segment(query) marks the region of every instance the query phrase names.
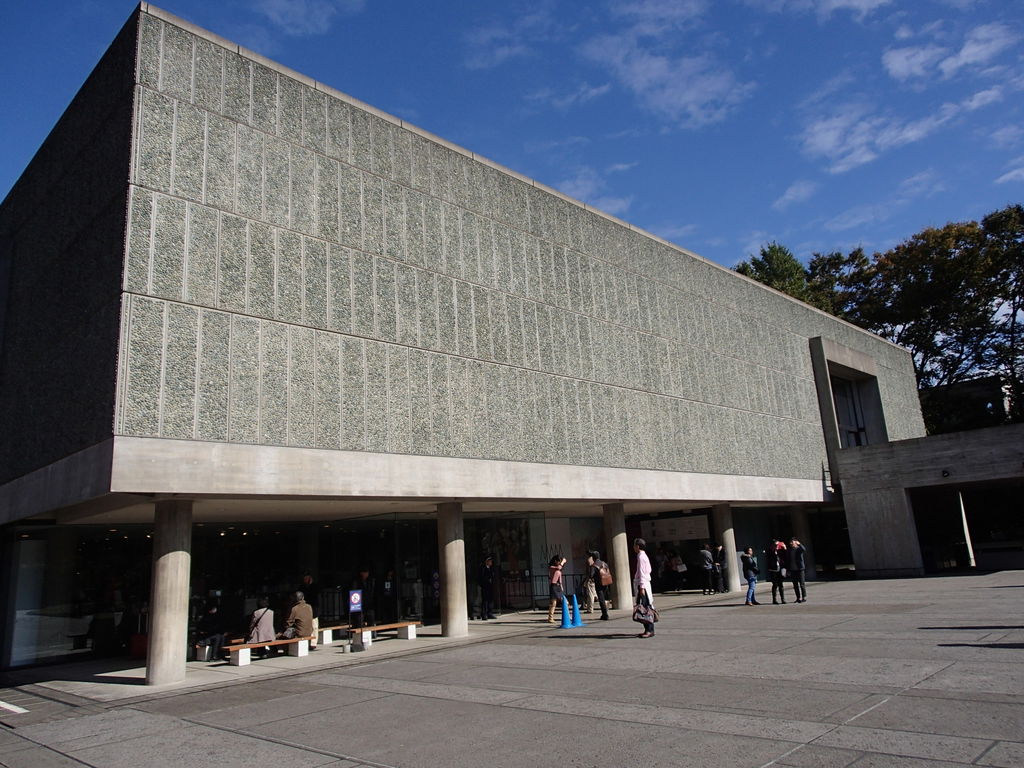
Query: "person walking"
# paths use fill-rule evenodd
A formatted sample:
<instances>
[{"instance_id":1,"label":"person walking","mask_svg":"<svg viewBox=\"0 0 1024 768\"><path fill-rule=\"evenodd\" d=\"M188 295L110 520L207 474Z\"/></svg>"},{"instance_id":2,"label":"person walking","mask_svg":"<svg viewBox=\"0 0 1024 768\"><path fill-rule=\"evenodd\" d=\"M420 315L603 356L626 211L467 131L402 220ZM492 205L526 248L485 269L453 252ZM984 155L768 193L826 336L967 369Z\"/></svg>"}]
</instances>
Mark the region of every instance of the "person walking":
<instances>
[{"instance_id":1,"label":"person walking","mask_svg":"<svg viewBox=\"0 0 1024 768\"><path fill-rule=\"evenodd\" d=\"M759 571L754 554L753 547L747 547L741 557L741 566L743 574L748 586L747 588L745 605L749 606L754 605L760 605L755 598L755 593L758 575Z\"/></svg>"},{"instance_id":2,"label":"person walking","mask_svg":"<svg viewBox=\"0 0 1024 768\"><path fill-rule=\"evenodd\" d=\"M782 604L786 603L784 592L783 570L785 561L785 544L776 537L765 551L767 572L772 585L772 603L778 606L780 599Z\"/></svg>"},{"instance_id":3,"label":"person walking","mask_svg":"<svg viewBox=\"0 0 1024 768\"><path fill-rule=\"evenodd\" d=\"M555 606L560 603L564 596L563 579L562 569L567 560L560 555L554 555L549 563L549 600L548 623L552 624L556 623L554 617Z\"/></svg>"},{"instance_id":4,"label":"person walking","mask_svg":"<svg viewBox=\"0 0 1024 768\"><path fill-rule=\"evenodd\" d=\"M797 538L793 537L790 543L788 558L789 573L797 603L806 603L805 571L806 569L805 548Z\"/></svg>"},{"instance_id":5,"label":"person walking","mask_svg":"<svg viewBox=\"0 0 1024 768\"><path fill-rule=\"evenodd\" d=\"M636 555L636 568L633 583L636 594L636 604L645 606L653 609L653 597L651 581L651 564L646 551L646 541L642 538L636 538L633 543L633 548ZM644 632L637 636L641 638L649 638L655 635L655 627L652 621L643 621Z\"/></svg>"},{"instance_id":6,"label":"person walking","mask_svg":"<svg viewBox=\"0 0 1024 768\"><path fill-rule=\"evenodd\" d=\"M496 569L494 565L492 556L488 554L485 558L478 571L478 582L481 592L481 602L480 619L485 620L497 619L494 613L494 595L496 584Z\"/></svg>"},{"instance_id":7,"label":"person walking","mask_svg":"<svg viewBox=\"0 0 1024 768\"><path fill-rule=\"evenodd\" d=\"M593 582L601 612L600 620L609 620L607 605L608 596L607 591L612 582L612 578L609 566L600 559L600 553L595 550L588 554L588 564L590 576Z\"/></svg>"}]
</instances>

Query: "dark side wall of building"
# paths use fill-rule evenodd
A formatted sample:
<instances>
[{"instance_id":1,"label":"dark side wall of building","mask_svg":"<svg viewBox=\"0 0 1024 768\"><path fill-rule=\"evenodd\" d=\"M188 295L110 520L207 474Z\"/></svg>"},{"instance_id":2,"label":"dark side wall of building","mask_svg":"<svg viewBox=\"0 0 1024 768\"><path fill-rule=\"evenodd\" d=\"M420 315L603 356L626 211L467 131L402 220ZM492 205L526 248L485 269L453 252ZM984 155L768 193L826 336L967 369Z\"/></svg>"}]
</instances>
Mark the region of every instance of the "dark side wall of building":
<instances>
[{"instance_id":1,"label":"dark side wall of building","mask_svg":"<svg viewBox=\"0 0 1024 768\"><path fill-rule=\"evenodd\" d=\"M126 209L131 145L138 13L130 18L0 208L0 435L0 482L8 481L111 436L114 410Z\"/></svg>"}]
</instances>

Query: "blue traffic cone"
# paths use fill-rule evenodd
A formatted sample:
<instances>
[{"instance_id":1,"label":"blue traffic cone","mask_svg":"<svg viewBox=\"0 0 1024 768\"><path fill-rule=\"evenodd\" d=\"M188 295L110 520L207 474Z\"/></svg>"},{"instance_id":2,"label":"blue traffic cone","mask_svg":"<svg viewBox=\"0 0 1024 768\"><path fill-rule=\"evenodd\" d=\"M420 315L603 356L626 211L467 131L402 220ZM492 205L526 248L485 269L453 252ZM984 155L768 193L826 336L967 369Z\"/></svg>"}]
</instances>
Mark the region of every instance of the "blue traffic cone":
<instances>
[{"instance_id":1,"label":"blue traffic cone","mask_svg":"<svg viewBox=\"0 0 1024 768\"><path fill-rule=\"evenodd\" d=\"M577 596L573 593L572 602L572 627L580 627L585 626L581 619L580 611Z\"/></svg>"},{"instance_id":2,"label":"blue traffic cone","mask_svg":"<svg viewBox=\"0 0 1024 768\"><path fill-rule=\"evenodd\" d=\"M567 600L563 594L561 601L562 609L562 620L560 628L565 629L572 628L573 625L571 621Z\"/></svg>"}]
</instances>

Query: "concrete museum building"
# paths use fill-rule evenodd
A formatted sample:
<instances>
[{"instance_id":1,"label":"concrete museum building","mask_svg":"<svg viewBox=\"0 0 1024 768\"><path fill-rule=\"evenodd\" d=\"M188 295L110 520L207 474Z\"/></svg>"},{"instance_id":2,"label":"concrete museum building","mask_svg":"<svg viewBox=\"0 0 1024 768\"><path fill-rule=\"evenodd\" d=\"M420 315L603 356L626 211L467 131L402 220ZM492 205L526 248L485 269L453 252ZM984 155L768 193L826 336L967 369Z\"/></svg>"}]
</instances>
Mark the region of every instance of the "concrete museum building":
<instances>
[{"instance_id":1,"label":"concrete museum building","mask_svg":"<svg viewBox=\"0 0 1024 768\"><path fill-rule=\"evenodd\" d=\"M286 593L308 572L321 587L320 614L341 613L332 602L364 566L378 579L382 614L438 621L449 636L467 633L477 564L493 552L502 572L500 600L506 609L529 608L546 592L546 560L563 551L578 574L587 548L606 551L615 571L615 607L630 602L628 537L644 533L655 547L689 552L708 536L731 551L791 532L810 542L820 564L845 546L860 573L918 572L869 542L880 534L871 520L843 521L830 478L840 447L923 436L911 357L905 350L694 255L143 3L131 17L0 208L0 669L126 648L131 638L147 635L149 682L170 682L184 676L188 627L200 598L214 597L240 617L260 595ZM886 535L913 549L913 520L891 519Z\"/></svg>"}]
</instances>

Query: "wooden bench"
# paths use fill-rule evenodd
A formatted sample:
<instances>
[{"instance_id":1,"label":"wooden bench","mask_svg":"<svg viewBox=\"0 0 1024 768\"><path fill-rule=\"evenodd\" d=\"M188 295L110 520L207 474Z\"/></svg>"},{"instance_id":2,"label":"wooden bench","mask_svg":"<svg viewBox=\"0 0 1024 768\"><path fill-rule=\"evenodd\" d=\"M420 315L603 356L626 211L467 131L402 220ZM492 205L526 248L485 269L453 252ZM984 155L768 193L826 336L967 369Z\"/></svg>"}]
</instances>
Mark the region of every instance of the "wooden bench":
<instances>
[{"instance_id":1,"label":"wooden bench","mask_svg":"<svg viewBox=\"0 0 1024 768\"><path fill-rule=\"evenodd\" d=\"M291 656L301 657L309 655L309 643L313 636L274 640L266 642L246 643L223 646L230 653L229 664L233 666L242 666L251 664L251 649L283 645L288 646L287 653Z\"/></svg>"},{"instance_id":2,"label":"wooden bench","mask_svg":"<svg viewBox=\"0 0 1024 768\"><path fill-rule=\"evenodd\" d=\"M422 622L416 621L410 621L359 627L349 627L348 632L353 640L361 636L362 646L369 647L372 643L372 633L389 630L397 630L397 634L399 638L408 640L415 639L417 635L416 630L416 626L422 626Z\"/></svg>"}]
</instances>

